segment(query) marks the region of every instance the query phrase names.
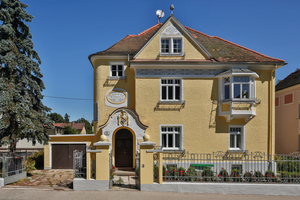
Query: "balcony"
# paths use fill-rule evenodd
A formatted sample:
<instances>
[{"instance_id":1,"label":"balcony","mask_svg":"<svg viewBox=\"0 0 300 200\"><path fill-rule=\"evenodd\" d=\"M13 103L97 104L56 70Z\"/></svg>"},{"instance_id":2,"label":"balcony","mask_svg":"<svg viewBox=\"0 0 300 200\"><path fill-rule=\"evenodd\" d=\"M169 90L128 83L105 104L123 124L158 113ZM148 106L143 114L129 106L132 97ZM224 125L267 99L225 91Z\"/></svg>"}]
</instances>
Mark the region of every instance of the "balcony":
<instances>
[{"instance_id":1,"label":"balcony","mask_svg":"<svg viewBox=\"0 0 300 200\"><path fill-rule=\"evenodd\" d=\"M256 114L256 108L257 104L260 104L260 100L256 99L228 99L230 100L225 100L219 101L219 111L218 109L219 116L221 116L225 117L227 122L229 122L233 119L244 119L246 123L247 122L253 118Z\"/></svg>"}]
</instances>

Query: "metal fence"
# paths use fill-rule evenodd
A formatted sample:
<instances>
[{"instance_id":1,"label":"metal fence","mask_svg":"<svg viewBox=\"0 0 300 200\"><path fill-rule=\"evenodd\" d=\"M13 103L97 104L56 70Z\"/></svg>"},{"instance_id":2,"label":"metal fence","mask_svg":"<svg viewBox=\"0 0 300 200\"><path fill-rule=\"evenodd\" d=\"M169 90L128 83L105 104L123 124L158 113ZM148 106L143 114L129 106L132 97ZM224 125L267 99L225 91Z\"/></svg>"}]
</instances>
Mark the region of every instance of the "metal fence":
<instances>
[{"instance_id":1,"label":"metal fence","mask_svg":"<svg viewBox=\"0 0 300 200\"><path fill-rule=\"evenodd\" d=\"M86 157L83 152L84 151L74 150L73 153L73 166L74 174L74 178L85 178L86 180Z\"/></svg>"},{"instance_id":2,"label":"metal fence","mask_svg":"<svg viewBox=\"0 0 300 200\"><path fill-rule=\"evenodd\" d=\"M111 150L109 154L109 174L110 172L109 177L109 189L113 186L113 182L114 174L112 160L113 150Z\"/></svg>"},{"instance_id":3,"label":"metal fence","mask_svg":"<svg viewBox=\"0 0 300 200\"><path fill-rule=\"evenodd\" d=\"M190 153L182 151L184 152L172 153L163 153L163 181L179 181L202 182L248 182L271 183L300 183L300 153L295 153L288 155L270 155L260 152L256 152L250 153L246 152L238 153L222 152L220 151L209 154ZM158 162L156 158L157 154L156 152L154 155L154 181L157 181L158 177Z\"/></svg>"},{"instance_id":4,"label":"metal fence","mask_svg":"<svg viewBox=\"0 0 300 200\"><path fill-rule=\"evenodd\" d=\"M0 153L0 178L6 178L15 175L20 174L24 172L26 172L26 163L27 165L26 158L26 153L22 152L15 152L13 153Z\"/></svg>"},{"instance_id":5,"label":"metal fence","mask_svg":"<svg viewBox=\"0 0 300 200\"><path fill-rule=\"evenodd\" d=\"M138 152L136 152L135 159L135 164L136 162L135 169L135 184L137 189L140 189L140 153Z\"/></svg>"}]
</instances>

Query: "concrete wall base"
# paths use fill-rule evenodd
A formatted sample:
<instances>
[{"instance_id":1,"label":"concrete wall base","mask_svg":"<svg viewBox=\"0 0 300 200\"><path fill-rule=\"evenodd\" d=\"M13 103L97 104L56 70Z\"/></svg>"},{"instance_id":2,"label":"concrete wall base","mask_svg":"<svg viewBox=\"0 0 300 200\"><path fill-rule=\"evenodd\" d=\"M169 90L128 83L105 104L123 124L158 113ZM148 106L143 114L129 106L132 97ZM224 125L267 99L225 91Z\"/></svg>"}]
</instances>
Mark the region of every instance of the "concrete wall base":
<instances>
[{"instance_id":1,"label":"concrete wall base","mask_svg":"<svg viewBox=\"0 0 300 200\"><path fill-rule=\"evenodd\" d=\"M44 167L44 170L48 170L52 168L50 167Z\"/></svg>"},{"instance_id":2,"label":"concrete wall base","mask_svg":"<svg viewBox=\"0 0 300 200\"><path fill-rule=\"evenodd\" d=\"M162 184L156 184L158 183L150 184L141 184L141 191L150 191L169 192L192 193L208 193L231 194L247 194L251 195L255 194L260 195L272 195L295 196L300 196L300 185L292 184L249 184L227 183L228 184L220 183L164 183Z\"/></svg>"},{"instance_id":3,"label":"concrete wall base","mask_svg":"<svg viewBox=\"0 0 300 200\"><path fill-rule=\"evenodd\" d=\"M4 184L6 185L12 183L17 182L21 179L22 180L26 179L27 175L27 172L24 172L22 173L10 176L4 178Z\"/></svg>"},{"instance_id":4,"label":"concrete wall base","mask_svg":"<svg viewBox=\"0 0 300 200\"><path fill-rule=\"evenodd\" d=\"M109 180L88 180L81 178L74 178L73 181L73 190L84 190L88 191L93 190L109 190Z\"/></svg>"},{"instance_id":5,"label":"concrete wall base","mask_svg":"<svg viewBox=\"0 0 300 200\"><path fill-rule=\"evenodd\" d=\"M0 188L3 187L4 187L4 178L0 178Z\"/></svg>"}]
</instances>

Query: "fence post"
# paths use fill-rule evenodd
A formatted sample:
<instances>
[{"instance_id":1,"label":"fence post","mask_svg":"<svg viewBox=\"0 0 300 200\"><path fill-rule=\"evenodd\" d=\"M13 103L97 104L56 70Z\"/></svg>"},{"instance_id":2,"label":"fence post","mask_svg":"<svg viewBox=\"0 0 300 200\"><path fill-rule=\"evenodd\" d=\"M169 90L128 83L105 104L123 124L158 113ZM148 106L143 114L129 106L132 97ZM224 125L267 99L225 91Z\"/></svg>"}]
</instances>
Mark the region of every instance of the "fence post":
<instances>
[{"instance_id":1,"label":"fence post","mask_svg":"<svg viewBox=\"0 0 300 200\"><path fill-rule=\"evenodd\" d=\"M94 143L94 146L96 146L96 150L100 150L103 152L96 152L96 180L105 180L109 181L110 177L109 164L109 148L111 144L110 142L104 141L100 141L96 143Z\"/></svg>"},{"instance_id":2,"label":"fence post","mask_svg":"<svg viewBox=\"0 0 300 200\"><path fill-rule=\"evenodd\" d=\"M91 158L91 153L87 151L86 156L86 180L90 180L91 176L91 160L90 162Z\"/></svg>"},{"instance_id":3,"label":"fence post","mask_svg":"<svg viewBox=\"0 0 300 200\"><path fill-rule=\"evenodd\" d=\"M146 141L144 142L139 143L140 149L140 189L143 190L143 184L144 186L147 184L153 184L153 152L151 151L149 152L148 150L153 150L153 149L156 144L152 142Z\"/></svg>"},{"instance_id":4,"label":"fence post","mask_svg":"<svg viewBox=\"0 0 300 200\"><path fill-rule=\"evenodd\" d=\"M158 170L159 168L158 177L158 183L161 184L163 183L163 172L164 174L163 169L163 154L162 152L158 152L158 165L159 163Z\"/></svg>"}]
</instances>

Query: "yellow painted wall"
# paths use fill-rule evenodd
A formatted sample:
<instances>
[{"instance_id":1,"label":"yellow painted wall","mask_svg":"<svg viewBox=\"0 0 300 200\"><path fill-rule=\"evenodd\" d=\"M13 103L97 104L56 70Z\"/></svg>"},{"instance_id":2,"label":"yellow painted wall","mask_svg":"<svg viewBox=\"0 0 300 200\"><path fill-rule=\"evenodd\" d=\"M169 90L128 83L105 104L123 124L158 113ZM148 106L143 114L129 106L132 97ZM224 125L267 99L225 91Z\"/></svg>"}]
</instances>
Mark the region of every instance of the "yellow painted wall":
<instances>
[{"instance_id":1,"label":"yellow painted wall","mask_svg":"<svg viewBox=\"0 0 300 200\"><path fill-rule=\"evenodd\" d=\"M162 29L153 39L142 51L137 57L136 59L158 59L162 60L167 59L165 60L176 59L180 59L178 60L185 59L205 59L205 58L196 47L194 44L194 41L189 40L186 36L187 35L183 35L184 39L183 41L184 45L184 49L185 55L184 57L180 56L159 56L160 50L160 33L165 29ZM165 25L167 26L170 22ZM176 25L173 22L174 26ZM163 35L167 37L169 36Z\"/></svg>"},{"instance_id":2,"label":"yellow painted wall","mask_svg":"<svg viewBox=\"0 0 300 200\"><path fill-rule=\"evenodd\" d=\"M223 117L218 116L212 101L218 99L218 79L199 78L195 79L189 78L184 78L182 82L183 84L183 100L185 100L185 107L179 111L158 111L154 109L158 102L160 97L160 78L136 78L136 110L139 115L141 120L150 127L145 132L150 135L150 140L160 146L160 125L166 124L177 125L183 125L183 147L186 151L193 152L210 153L214 151L227 151L229 148L229 125L245 125L245 149L251 151L258 151L267 152L268 144L268 124L269 120L268 109L269 95L268 97L270 71L257 71L260 77L256 82L256 97L262 101L257 107L256 116L247 123L242 119L235 119L228 123ZM215 127L210 126L211 119L215 119Z\"/></svg>"},{"instance_id":3,"label":"yellow painted wall","mask_svg":"<svg viewBox=\"0 0 300 200\"><path fill-rule=\"evenodd\" d=\"M106 92L114 88L120 88L125 90L128 92L129 104L128 108L135 110L135 94L134 70L128 67L127 60L121 60L105 59L103 60L95 60L93 64L94 68L94 102L99 101L99 121L93 124L94 126L94 132L96 135L95 139L99 141L99 138L101 134L101 130L99 133L99 126L103 125L107 120L109 116L116 108L105 106L105 96ZM127 78L126 80L120 79L122 80L113 80L109 82L115 85L111 86L106 86L105 84L109 75L109 61L125 61L125 75Z\"/></svg>"}]
</instances>

